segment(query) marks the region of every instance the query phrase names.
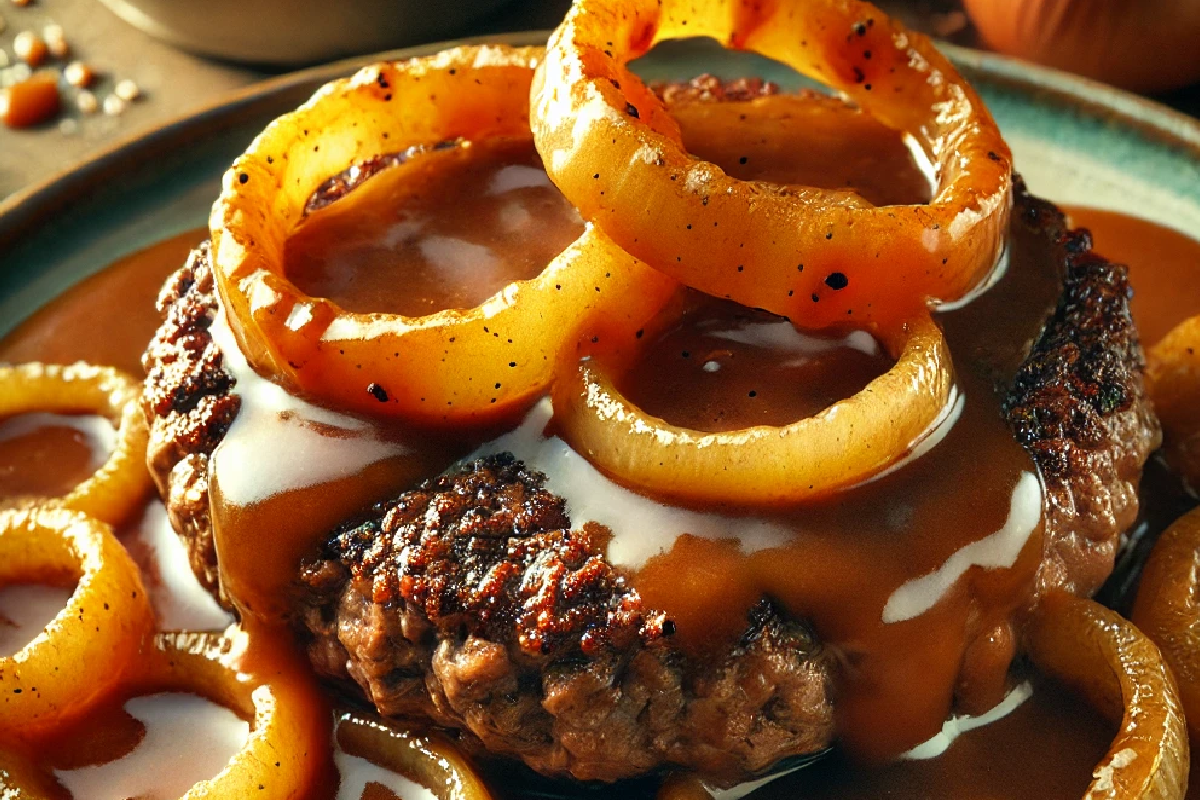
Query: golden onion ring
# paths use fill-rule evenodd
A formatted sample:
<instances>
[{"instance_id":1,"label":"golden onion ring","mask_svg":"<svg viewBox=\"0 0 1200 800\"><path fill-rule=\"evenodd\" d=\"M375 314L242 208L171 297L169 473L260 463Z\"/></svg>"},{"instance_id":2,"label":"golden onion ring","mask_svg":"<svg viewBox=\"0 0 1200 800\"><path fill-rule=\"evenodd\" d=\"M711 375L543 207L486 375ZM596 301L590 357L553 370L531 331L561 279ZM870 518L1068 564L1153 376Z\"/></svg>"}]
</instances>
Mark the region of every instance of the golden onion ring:
<instances>
[{"instance_id":1,"label":"golden onion ring","mask_svg":"<svg viewBox=\"0 0 1200 800\"><path fill-rule=\"evenodd\" d=\"M1200 509L1194 509L1167 528L1155 544L1143 568L1131 619L1158 646L1178 681L1180 696L1193 740L1200 743L1200 596Z\"/></svg>"},{"instance_id":2,"label":"golden onion ring","mask_svg":"<svg viewBox=\"0 0 1200 800\"><path fill-rule=\"evenodd\" d=\"M140 648L154 624L153 611L136 566L107 525L77 512L51 507L0 510L0 584L23 581L79 579L67 604L36 638L12 656L0 658L0 730L28 739L38 737L65 721L74 718L113 692L129 665L137 662Z\"/></svg>"},{"instance_id":3,"label":"golden onion ring","mask_svg":"<svg viewBox=\"0 0 1200 800\"><path fill-rule=\"evenodd\" d=\"M1027 632L1027 650L1035 665L1049 676L1079 691L1100 712L1121 725L1103 761L1097 766L1086 797L1120 800L1181 800L1187 786L1189 749L1184 719L1174 678L1157 647L1130 622L1093 601L1059 592L1043 597L1032 617Z\"/></svg>"},{"instance_id":4,"label":"golden onion ring","mask_svg":"<svg viewBox=\"0 0 1200 800\"><path fill-rule=\"evenodd\" d=\"M404 776L428 788L438 800L491 800L492 795L467 758L447 741L437 735L417 734L399 729L380 719L355 712L347 712L340 715L335 734L342 751L364 758L399 775Z\"/></svg>"},{"instance_id":5,"label":"golden onion ring","mask_svg":"<svg viewBox=\"0 0 1200 800\"><path fill-rule=\"evenodd\" d=\"M583 360L560 376L553 388L555 414L564 438L601 470L625 484L654 493L691 501L790 502L821 496L865 480L899 460L934 427L951 403L953 387L951 357L943 334L926 312L882 339L897 364L854 396L836 403L820 413L785 426L756 426L727 432L711 433L677 427L636 408L616 387L601 358Z\"/></svg>"},{"instance_id":6,"label":"golden onion ring","mask_svg":"<svg viewBox=\"0 0 1200 800\"><path fill-rule=\"evenodd\" d=\"M304 658L292 652L292 644L282 637L255 630L251 648L246 633L233 627L227 633L160 633L147 648L125 688L140 694L160 692L190 692L209 699L251 720L251 731L245 747L232 757L225 769L214 778L196 783L183 800L240 800L245 797L266 800L295 800L327 778L331 769L329 709L315 681L301 665Z\"/></svg>"},{"instance_id":7,"label":"golden onion ring","mask_svg":"<svg viewBox=\"0 0 1200 800\"><path fill-rule=\"evenodd\" d=\"M534 85L532 121L536 145L550 176L570 202L625 250L691 287L782 315L804 328L903 320L929 301L953 301L966 295L992 271L1004 246L1011 203L1011 157L995 123L974 91L927 38L904 29L870 4L856 0L782 0L772 3L578 0L552 37ZM757 50L839 90L886 125L906 132L933 164L938 183L930 204L874 207L857 196L733 179L717 166L687 155L677 122L626 65L660 41L681 36L711 36L728 47Z\"/></svg>"},{"instance_id":8,"label":"golden onion ring","mask_svg":"<svg viewBox=\"0 0 1200 800\"><path fill-rule=\"evenodd\" d=\"M32 760L14 751L6 751L0 745L0 797L4 800L58 800L66 795L53 779L33 765Z\"/></svg>"},{"instance_id":9,"label":"golden onion ring","mask_svg":"<svg viewBox=\"0 0 1200 800\"><path fill-rule=\"evenodd\" d=\"M1195 492L1200 490L1200 316L1195 316L1179 324L1149 350L1146 361L1146 389L1163 427L1163 452L1168 463Z\"/></svg>"},{"instance_id":10,"label":"golden onion ring","mask_svg":"<svg viewBox=\"0 0 1200 800\"><path fill-rule=\"evenodd\" d=\"M211 217L216 282L233 331L250 364L291 390L350 411L435 423L482 421L507 414L546 392L559 354L589 332L588 325L602 319L609 330L632 333L674 293L675 283L622 252L597 231L588 230L533 279L511 284L474 309L445 311L422 317L349 313L327 299L308 297L283 275L283 248L289 234L303 219L308 199L325 180L366 157L447 141L529 137L529 87L542 49L477 46L452 49L431 57L369 67L352 78L328 84L300 109L273 122L226 173L223 192Z\"/></svg>"},{"instance_id":11,"label":"golden onion ring","mask_svg":"<svg viewBox=\"0 0 1200 800\"><path fill-rule=\"evenodd\" d=\"M119 370L82 363L62 366L34 362L18 365L0 365L0 417L38 411L65 412L89 411L108 419L117 430L116 446L103 465L62 499L59 504L113 525L122 524L139 510L151 486L151 480L145 466L148 435L148 427L139 405L141 387L139 382Z\"/></svg>"}]
</instances>

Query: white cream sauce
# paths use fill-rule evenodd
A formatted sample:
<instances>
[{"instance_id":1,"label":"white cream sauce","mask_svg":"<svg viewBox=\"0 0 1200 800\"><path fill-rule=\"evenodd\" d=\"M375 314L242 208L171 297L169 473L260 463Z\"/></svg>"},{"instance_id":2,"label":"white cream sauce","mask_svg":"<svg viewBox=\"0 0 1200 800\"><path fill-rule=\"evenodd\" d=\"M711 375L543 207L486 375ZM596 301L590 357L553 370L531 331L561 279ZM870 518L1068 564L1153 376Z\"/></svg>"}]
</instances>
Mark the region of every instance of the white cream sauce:
<instances>
[{"instance_id":1,"label":"white cream sauce","mask_svg":"<svg viewBox=\"0 0 1200 800\"><path fill-rule=\"evenodd\" d=\"M639 568L652 556L669 551L678 536L685 533L704 538L737 539L743 551L749 553L782 545L790 539L791 531L783 524L750 517L732 517L669 506L626 489L605 476L560 438L544 436L544 431L553 414L550 399L543 399L530 412L518 428L478 449L467 460L495 453L510 452L528 466L547 475L546 489L564 498L573 522L577 527L592 521L608 527L614 533L606 552L610 562L618 567Z\"/></svg>"},{"instance_id":2,"label":"white cream sauce","mask_svg":"<svg viewBox=\"0 0 1200 800\"><path fill-rule=\"evenodd\" d=\"M336 800L361 800L369 784L377 784L383 787L402 800L437 800L437 796L428 788L363 758L345 753L339 746L335 751L334 760L340 775L340 783Z\"/></svg>"},{"instance_id":3,"label":"white cream sauce","mask_svg":"<svg viewBox=\"0 0 1200 800\"><path fill-rule=\"evenodd\" d=\"M1008 692L1002 701L984 714L977 716L952 716L943 723L942 730L925 742L904 753L901 758L913 760L923 760L935 758L943 754L958 737L972 730L988 725L1009 715L1033 695L1033 687L1029 682L1023 682Z\"/></svg>"},{"instance_id":4,"label":"white cream sauce","mask_svg":"<svg viewBox=\"0 0 1200 800\"><path fill-rule=\"evenodd\" d=\"M233 505L248 506L281 492L322 484L354 475L370 464L408 452L402 444L378 438L373 428L362 420L317 406L290 394L281 387L255 373L242 354L221 311L211 325L212 340L224 355L224 365L237 382L232 392L241 398L241 408L234 422L213 455L210 467L217 474L224 499Z\"/></svg>"},{"instance_id":5,"label":"white cream sauce","mask_svg":"<svg viewBox=\"0 0 1200 800\"><path fill-rule=\"evenodd\" d=\"M146 733L138 745L125 757L103 764L56 772L55 777L79 800L171 800L182 796L197 782L215 777L245 745L249 734L249 724L224 707L190 694L166 693L133 698L125 704L125 711L143 724Z\"/></svg>"},{"instance_id":6,"label":"white cream sauce","mask_svg":"<svg viewBox=\"0 0 1200 800\"><path fill-rule=\"evenodd\" d=\"M155 500L148 504L136 528L123 539L137 561L154 607L159 630L168 631L188 630L192 631L223 630L234 622L232 615L222 609L197 580L191 568L185 546L172 528L164 504Z\"/></svg>"},{"instance_id":7,"label":"white cream sauce","mask_svg":"<svg viewBox=\"0 0 1200 800\"><path fill-rule=\"evenodd\" d=\"M73 592L71 588L49 586L38 584L17 584L0 587L0 658L11 656L33 641L67 604Z\"/></svg>"},{"instance_id":8,"label":"white cream sauce","mask_svg":"<svg viewBox=\"0 0 1200 800\"><path fill-rule=\"evenodd\" d=\"M1001 529L956 551L934 572L906 582L897 588L890 597L882 612L883 622L887 624L909 620L931 609L972 566L979 566L985 568L1011 568L1042 517L1042 493L1040 481L1033 473L1024 472L1013 489L1008 517Z\"/></svg>"},{"instance_id":9,"label":"white cream sauce","mask_svg":"<svg viewBox=\"0 0 1200 800\"><path fill-rule=\"evenodd\" d=\"M79 433L90 452L89 469L93 471L98 469L106 462L116 445L117 435L113 425L106 417L86 414L62 414L47 412L32 412L12 416L0 422L0 442L24 436L44 427L64 427L73 429Z\"/></svg>"}]
</instances>

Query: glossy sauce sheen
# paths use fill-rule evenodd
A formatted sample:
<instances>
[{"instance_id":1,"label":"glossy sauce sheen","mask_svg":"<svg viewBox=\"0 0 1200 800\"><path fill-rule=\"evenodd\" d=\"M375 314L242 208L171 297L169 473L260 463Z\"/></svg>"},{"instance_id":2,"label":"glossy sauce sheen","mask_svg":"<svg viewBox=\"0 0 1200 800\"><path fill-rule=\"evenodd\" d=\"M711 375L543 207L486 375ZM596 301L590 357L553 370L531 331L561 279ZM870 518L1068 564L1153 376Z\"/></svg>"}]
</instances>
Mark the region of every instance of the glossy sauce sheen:
<instances>
[{"instance_id":1,"label":"glossy sauce sheen","mask_svg":"<svg viewBox=\"0 0 1200 800\"><path fill-rule=\"evenodd\" d=\"M584 230L580 217L550 182L529 142L500 140L425 152L376 176L347 197L308 217L288 240L285 250L285 273L305 294L332 299L347 311L421 316L449 308L473 308L509 283L534 277Z\"/></svg>"},{"instance_id":2,"label":"glossy sauce sheen","mask_svg":"<svg viewBox=\"0 0 1200 800\"><path fill-rule=\"evenodd\" d=\"M1088 228L1093 236L1095 250L1110 260L1128 265L1134 292L1131 307L1143 345L1149 347L1156 343L1180 322L1200 312L1200 241L1181 232L1149 221L1107 210L1066 206L1065 210L1074 226Z\"/></svg>"},{"instance_id":3,"label":"glossy sauce sheen","mask_svg":"<svg viewBox=\"0 0 1200 800\"><path fill-rule=\"evenodd\" d=\"M705 648L713 637L736 634L743 623L737 609L767 591L791 610L818 618L821 637L862 668L846 686L841 723L849 732L887 720L893 735L883 746L891 750L935 732L946 713L965 643L1006 625L1012 598L1024 596L1041 543L1034 529L1010 570L975 571L952 586L940 603L905 621L885 624L881 613L898 587L941 568L965 544L1005 527L1014 493L1032 466L1000 420L994 388L1007 379L1055 296L1050 264L1031 264L1019 235L1013 243L1013 263L1020 265L987 296L965 310L941 315L954 353L975 353L973 360L957 360L964 408L933 453L832 503L803 511L772 511L769 518L795 529L795 542L747 556L734 542L682 536L670 551L652 559L633 577L651 604L667 608L678 621L679 639L686 647ZM682 350L711 348L715 332L779 325L776 319L745 319L745 313L702 304L700 314L648 347L645 365L654 364L668 386L688 381L689 402L671 407L668 392L636 372L627 379L633 398L690 424L712 429L760 420L779 421L827 402L818 391L782 396L802 374L821 381L837 369L820 363L826 356L862 360L842 376L837 392L849 391L889 365L885 358L835 340L825 342L795 367L749 369L729 383L696 384L694 370L713 360L729 375L745 362L766 364L760 345L717 338L726 352L692 363ZM70 361L80 358L132 368L159 320L150 303L157 288L201 234L193 233L152 248L83 283L34 316L0 345L0 359ZM1064 719L1079 719L1075 707L1038 703L1027 725L998 725L982 730L997 743L972 749L963 761L916 762L862 775L862 796L876 796L883 783L918 786L932 796L960 796L958 778L978 772L997 757L1023 758L1021 748L1051 728L1065 731ZM421 476L399 468L363 490L359 475L307 490L299 506L291 495L275 494L225 523L244 532L287 511L301 518L352 487L346 506L366 504L373 494L397 491ZM431 474L456 457L443 441L413 445L411 437L380 431L379 436L401 440L431 459L416 472ZM1096 759L1085 733L1071 773L1084 779ZM1001 679L1010 654L1001 635L999 652L978 656ZM824 785L832 797L858 796L842 775ZM116 333L108 342L87 334L99 324ZM966 599L968 583L988 600L973 607ZM791 791L799 778L783 780L768 792ZM959 497L966 479L981 490L969 498ZM1033 780L1034 795L1047 796L1053 786ZM993 455L983 463L975 455L983 445ZM754 404L750 384L769 402ZM1082 787L1074 783L1063 796L1077 796ZM997 352L994 340L1017 343ZM490 437L477 431L468 438L480 443ZM0 470L13 465L0 451ZM1044 767L1057 775L1060 761ZM81 744L73 758L87 759ZM333 525L321 518L308 527ZM854 506L852 518L839 505Z\"/></svg>"}]
</instances>

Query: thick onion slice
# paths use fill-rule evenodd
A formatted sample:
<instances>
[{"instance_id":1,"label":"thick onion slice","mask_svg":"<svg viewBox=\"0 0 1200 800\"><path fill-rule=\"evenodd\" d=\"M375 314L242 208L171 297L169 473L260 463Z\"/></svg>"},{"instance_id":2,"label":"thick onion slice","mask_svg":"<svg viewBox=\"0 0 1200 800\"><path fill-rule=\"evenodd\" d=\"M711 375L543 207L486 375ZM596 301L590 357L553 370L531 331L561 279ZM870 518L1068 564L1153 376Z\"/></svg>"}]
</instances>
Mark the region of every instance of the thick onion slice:
<instances>
[{"instance_id":1,"label":"thick onion slice","mask_svg":"<svg viewBox=\"0 0 1200 800\"><path fill-rule=\"evenodd\" d=\"M154 624L153 612L137 568L108 525L65 508L33 507L0 511L0 585L20 581L77 579L76 588L65 606L37 637L11 657L0 658L0 732L32 740L81 714L114 691L129 665L137 663L139 650Z\"/></svg>"},{"instance_id":2,"label":"thick onion slice","mask_svg":"<svg viewBox=\"0 0 1200 800\"><path fill-rule=\"evenodd\" d=\"M345 712L339 717L335 732L338 744L344 752L363 758L416 782L429 789L438 800L491 800L492 796L468 759L445 739L436 735L403 730L375 717L353 712Z\"/></svg>"},{"instance_id":3,"label":"thick onion slice","mask_svg":"<svg viewBox=\"0 0 1200 800\"><path fill-rule=\"evenodd\" d=\"M624 253L597 231L588 230L533 279L512 283L474 309L444 311L423 317L348 313L330 300L305 296L283 273L284 243L304 217L306 204L316 189L351 165L376 155L457 140L478 141L494 137L529 138L529 90L541 49L480 46L452 49L428 58L368 67L350 79L328 84L300 109L273 122L232 166L211 218L216 283L234 334L251 365L291 390L345 410L437 424L481 421L506 414L546 392L558 356L600 319L610 331L632 333L673 294L675 283Z\"/></svg>"},{"instance_id":4,"label":"thick onion slice","mask_svg":"<svg viewBox=\"0 0 1200 800\"><path fill-rule=\"evenodd\" d=\"M1200 316L1195 316L1181 323L1151 348L1147 355L1146 376L1146 388L1162 423L1164 436L1163 451L1168 463L1184 480L1194 493L1200 491Z\"/></svg>"},{"instance_id":5,"label":"thick onion slice","mask_svg":"<svg viewBox=\"0 0 1200 800\"><path fill-rule=\"evenodd\" d=\"M995 123L975 92L927 38L904 29L870 4L853 0L783 0L767 3L667 0L578 0L551 39L534 87L532 122L536 143L548 172L565 196L622 248L691 287L780 314L804 328L903 320L931 300L958 300L977 286L995 266L1004 244L1011 203L1011 157ZM906 132L933 165L935 192L930 204L876 207L848 193L735 180L712 164L687 155L677 125L662 104L626 66L658 42L682 36L710 36L729 47L758 51L840 91L888 126Z\"/></svg>"},{"instance_id":6,"label":"thick onion slice","mask_svg":"<svg viewBox=\"0 0 1200 800\"><path fill-rule=\"evenodd\" d=\"M1120 800L1180 800L1187 786L1189 750L1184 718L1174 678L1154 643L1118 614L1090 600L1056 592L1043 598L1032 616L1027 633L1027 650L1035 665L1051 677L1080 691L1098 710L1121 725L1104 760L1096 768L1086 797Z\"/></svg>"},{"instance_id":7,"label":"thick onion slice","mask_svg":"<svg viewBox=\"0 0 1200 800\"><path fill-rule=\"evenodd\" d=\"M1200 509L1196 509L1179 519L1160 536L1144 566L1131 618L1162 651L1179 684L1179 692L1193 740L1200 743L1200 595Z\"/></svg>"},{"instance_id":8,"label":"thick onion slice","mask_svg":"<svg viewBox=\"0 0 1200 800\"><path fill-rule=\"evenodd\" d=\"M294 800L306 796L331 775L330 714L321 692L286 638L255 630L253 647L248 650L249 636L233 627L226 634L204 633L159 634L140 659L138 670L126 684L126 690L142 694L173 691L195 693L252 720L250 734L244 749L234 755L225 769L215 777L195 784L184 800L260 798L264 800Z\"/></svg>"},{"instance_id":9,"label":"thick onion slice","mask_svg":"<svg viewBox=\"0 0 1200 800\"><path fill-rule=\"evenodd\" d=\"M0 797L4 800L67 800L68 795L52 778L34 766L33 760L13 750L6 751L0 744Z\"/></svg>"},{"instance_id":10,"label":"thick onion slice","mask_svg":"<svg viewBox=\"0 0 1200 800\"><path fill-rule=\"evenodd\" d=\"M81 363L63 366L33 363L0 366L0 417L38 411L61 412L91 412L107 418L117 430L117 441L112 453L100 468L61 500L60 505L114 525L122 523L139 510L152 483L145 466L148 428L138 402L141 388L139 381L118 370Z\"/></svg>"},{"instance_id":11,"label":"thick onion slice","mask_svg":"<svg viewBox=\"0 0 1200 800\"><path fill-rule=\"evenodd\" d=\"M882 340L897 364L858 393L815 415L782 427L758 426L713 434L674 426L637 408L618 390L601 357L584 360L558 378L553 391L555 414L565 439L600 469L625 484L656 494L694 501L768 503L791 502L821 496L865 480L899 460L932 429L948 407L953 389L951 358L943 334L927 313L922 313Z\"/></svg>"}]
</instances>

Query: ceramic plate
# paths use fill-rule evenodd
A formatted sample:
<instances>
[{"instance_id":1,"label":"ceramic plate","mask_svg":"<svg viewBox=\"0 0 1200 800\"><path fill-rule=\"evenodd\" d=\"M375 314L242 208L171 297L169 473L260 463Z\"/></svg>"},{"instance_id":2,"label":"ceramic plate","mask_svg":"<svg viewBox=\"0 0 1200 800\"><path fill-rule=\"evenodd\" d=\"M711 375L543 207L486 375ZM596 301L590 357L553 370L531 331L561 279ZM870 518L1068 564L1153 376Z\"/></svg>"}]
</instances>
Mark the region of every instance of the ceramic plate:
<instances>
[{"instance_id":1,"label":"ceramic plate","mask_svg":"<svg viewBox=\"0 0 1200 800\"><path fill-rule=\"evenodd\" d=\"M225 169L267 122L305 100L317 86L378 59L395 59L435 52L445 44L433 44L305 70L253 86L228 100L118 146L43 185L30 188L0 203L0 336L68 286L127 253L174 234L204 225ZM1063 203L1099 206L1135 213L1194 235L1200 233L1200 122L1109 87L972 50L949 48L949 53L984 96L1015 153L1015 163L1035 193ZM646 79L687 78L708 70L722 77L761 76L793 89L806 83L785 66L754 55L728 52L710 41L666 43L640 62L640 71ZM546 34L516 34L492 39L518 45L545 41Z\"/></svg>"},{"instance_id":2,"label":"ceramic plate","mask_svg":"<svg viewBox=\"0 0 1200 800\"><path fill-rule=\"evenodd\" d=\"M204 224L224 170L268 121L303 102L317 86L373 61L429 54L447 45L437 44L336 63L284 76L247 89L224 102L119 145L48 182L19 193L0 203L0 336L63 289L126 254L158 240ZM1014 150L1016 165L1035 192L1058 202L1105 207L1146 217L1194 235L1200 234L1200 123L1191 118L1103 85L996 56L958 48L946 49L987 101ZM758 75L794 89L806 82L781 64L752 55L725 51L709 41L693 40L664 44L640 62L639 70L647 79L686 79L707 70L724 77ZM522 33L490 39L515 44L544 42L545 33Z\"/></svg>"},{"instance_id":3,"label":"ceramic plate","mask_svg":"<svg viewBox=\"0 0 1200 800\"><path fill-rule=\"evenodd\" d=\"M367 62L429 54L446 46L440 44L386 53L307 70L256 85L217 105L126 142L40 186L32 187L0 203L0 336L66 288L117 259L161 239L204 225L225 168L270 120L302 103L321 83L349 74ZM1140 215L1195 236L1200 234L1200 122L1144 100L1082 79L973 51L948 47L949 54L983 94L1015 152L1016 164L1034 192L1061 203L1097 206ZM725 77L757 75L795 89L806 83L780 64L750 55L724 51L711 42L687 41L661 47L640 62L639 71L648 79L684 79L706 71ZM543 42L546 34L528 33L490 39L514 44ZM542 795L535 781L528 789L529 796Z\"/></svg>"}]
</instances>

